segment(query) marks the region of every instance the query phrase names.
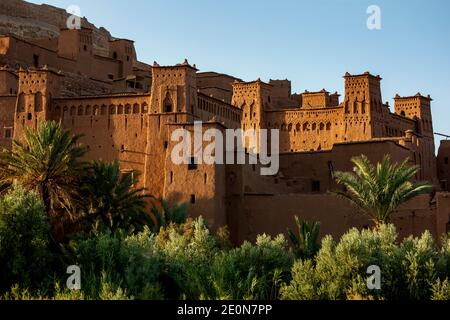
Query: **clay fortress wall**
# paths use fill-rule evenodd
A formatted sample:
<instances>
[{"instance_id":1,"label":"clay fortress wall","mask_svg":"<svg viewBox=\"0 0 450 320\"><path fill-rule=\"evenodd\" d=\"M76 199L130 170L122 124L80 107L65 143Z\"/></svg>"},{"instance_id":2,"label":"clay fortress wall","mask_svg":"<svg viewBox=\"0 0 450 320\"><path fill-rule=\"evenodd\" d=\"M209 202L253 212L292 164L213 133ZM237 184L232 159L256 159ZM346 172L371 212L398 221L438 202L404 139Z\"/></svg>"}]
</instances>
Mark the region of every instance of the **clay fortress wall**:
<instances>
[{"instance_id":1,"label":"clay fortress wall","mask_svg":"<svg viewBox=\"0 0 450 320\"><path fill-rule=\"evenodd\" d=\"M322 221L322 233L338 236L351 227L367 227L369 222L346 203L327 192L339 187L333 182L333 171L351 169L350 157L365 154L373 161L379 161L384 154L390 154L396 162L409 157L410 164L419 164L422 169L415 179L431 181L435 187L433 194L418 197L400 208L394 219L401 235L417 234L428 228L436 236L448 230L450 218L449 167L450 146L444 141L436 158L430 95L395 96L393 110L382 100L381 77L367 72L358 75L344 74L345 91L342 96L327 91L292 93L290 80L278 80L245 82L238 78L215 72L201 72L187 61L172 66L148 65L137 60L133 42L125 39L109 40L100 54L93 49L93 29L83 28L79 30L62 29L57 37L29 41L13 35L0 36L0 145L10 149L13 139L22 139L24 127L35 128L41 121L52 120L60 121L74 133L83 135L82 142L90 147L87 160L120 160L122 170L136 172L136 186L147 188L152 195L173 201L190 203L189 214L193 216L203 215L214 229L227 224L235 242L255 238L258 233L281 234L293 224L293 216ZM279 172L272 176L260 176L259 165L205 164L175 165L170 157L174 144L170 138L173 131L181 128L192 131L195 121L203 121L202 130L215 129L280 129Z\"/></svg>"}]
</instances>

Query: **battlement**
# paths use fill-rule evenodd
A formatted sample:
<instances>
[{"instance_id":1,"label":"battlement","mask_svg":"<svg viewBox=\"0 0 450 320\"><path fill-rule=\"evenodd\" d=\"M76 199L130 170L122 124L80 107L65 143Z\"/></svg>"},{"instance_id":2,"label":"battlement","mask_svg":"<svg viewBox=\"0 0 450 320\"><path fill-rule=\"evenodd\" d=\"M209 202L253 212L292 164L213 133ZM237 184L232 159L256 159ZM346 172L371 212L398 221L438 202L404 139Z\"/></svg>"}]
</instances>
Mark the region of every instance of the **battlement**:
<instances>
[{"instance_id":1,"label":"battlement","mask_svg":"<svg viewBox=\"0 0 450 320\"><path fill-rule=\"evenodd\" d=\"M310 92L306 90L301 94L302 98L302 108L312 108L310 109L319 108L335 107L339 105L339 99L340 95L336 92L331 94L323 88L321 91L314 92Z\"/></svg>"}]
</instances>

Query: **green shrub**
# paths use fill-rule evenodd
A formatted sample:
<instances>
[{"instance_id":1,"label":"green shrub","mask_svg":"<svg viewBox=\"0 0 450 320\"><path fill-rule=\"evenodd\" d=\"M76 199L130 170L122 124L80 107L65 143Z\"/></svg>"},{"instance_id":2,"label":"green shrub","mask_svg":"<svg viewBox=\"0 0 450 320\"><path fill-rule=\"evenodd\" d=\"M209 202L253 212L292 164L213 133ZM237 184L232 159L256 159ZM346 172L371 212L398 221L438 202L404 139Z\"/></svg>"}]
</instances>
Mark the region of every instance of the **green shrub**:
<instances>
[{"instance_id":1,"label":"green shrub","mask_svg":"<svg viewBox=\"0 0 450 320\"><path fill-rule=\"evenodd\" d=\"M136 235L125 237L118 234L113 235L109 232L101 233L92 238L78 240L71 244L69 257L66 264L78 265L81 269L81 284L83 292L91 299L100 299L106 295L105 290L110 296L122 298L129 294L131 298L144 299L161 299L159 280L161 262L159 257L154 251L153 237L147 227L144 232ZM126 293L121 290L126 287Z\"/></svg>"},{"instance_id":2,"label":"green shrub","mask_svg":"<svg viewBox=\"0 0 450 320\"><path fill-rule=\"evenodd\" d=\"M398 254L397 259L399 260L401 273L398 275L401 282L401 287L403 292L395 292L397 298L424 299L430 299L432 292L432 288L438 277L438 266L439 254L432 237L429 231L425 231L420 238L413 238L412 236L404 240L398 250Z\"/></svg>"},{"instance_id":3,"label":"green shrub","mask_svg":"<svg viewBox=\"0 0 450 320\"><path fill-rule=\"evenodd\" d=\"M8 291L13 284L19 283L23 286L32 289L44 286L43 282L50 278L49 270L52 256L48 247L49 243L48 238L49 226L46 213L44 207L36 193L32 192L25 192L20 186L16 184L9 193L0 200L0 292Z\"/></svg>"},{"instance_id":4,"label":"green shrub","mask_svg":"<svg viewBox=\"0 0 450 320\"><path fill-rule=\"evenodd\" d=\"M184 224L180 225L171 224L169 227L160 231L156 238L156 247L163 257L165 264L165 279L164 284L166 296L172 299L213 299L215 295L210 280L211 264L215 255L218 250L216 241L201 217L195 220L189 219Z\"/></svg>"},{"instance_id":5,"label":"green shrub","mask_svg":"<svg viewBox=\"0 0 450 320\"><path fill-rule=\"evenodd\" d=\"M440 297L444 296L449 283L439 281L439 274L445 274L441 269L447 266L439 257L439 253L428 230L419 238L408 237L400 245L396 245L397 235L394 225L380 225L379 229L359 231L353 228L344 235L337 244L329 235L323 239L321 248L314 261L297 261L292 270L292 280L288 285L284 285L281 291L282 299L344 299L358 297L362 299L428 299L433 296ZM368 290L367 285L367 268L372 265L379 266L381 271L381 290Z\"/></svg>"},{"instance_id":6,"label":"green shrub","mask_svg":"<svg viewBox=\"0 0 450 320\"><path fill-rule=\"evenodd\" d=\"M431 299L434 300L450 300L450 283L447 277L444 281L442 281L438 278L435 283L432 286L432 290L431 288L432 294Z\"/></svg>"},{"instance_id":7,"label":"green shrub","mask_svg":"<svg viewBox=\"0 0 450 320\"><path fill-rule=\"evenodd\" d=\"M274 239L266 235L262 235L257 238L255 246L249 242L245 242L240 248L219 252L214 261L211 277L216 291L216 295L218 299L277 299L279 292L279 287L283 281L288 281L290 276L290 269L292 266L293 256L291 252L287 250L287 243L283 235L280 235Z\"/></svg>"}]
</instances>

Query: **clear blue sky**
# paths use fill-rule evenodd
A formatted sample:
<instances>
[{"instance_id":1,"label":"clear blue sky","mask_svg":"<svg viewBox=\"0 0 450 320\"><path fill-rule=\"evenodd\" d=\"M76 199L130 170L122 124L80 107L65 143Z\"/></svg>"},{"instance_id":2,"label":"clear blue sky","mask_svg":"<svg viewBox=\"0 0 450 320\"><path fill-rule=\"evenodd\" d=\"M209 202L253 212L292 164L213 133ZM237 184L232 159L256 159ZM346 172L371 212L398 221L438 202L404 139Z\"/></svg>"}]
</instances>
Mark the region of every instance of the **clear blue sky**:
<instances>
[{"instance_id":1,"label":"clear blue sky","mask_svg":"<svg viewBox=\"0 0 450 320\"><path fill-rule=\"evenodd\" d=\"M292 82L294 91L326 89L343 93L343 76L345 72L358 73L367 71L383 76L382 87L383 100L393 105L393 97L397 92L401 95L413 95L419 91L424 95L431 94L434 100L432 105L435 131L450 134L450 0L308 0L271 1L265 0L136 0L132 1L112 0L47 0L30 2L45 3L64 8L74 4L79 6L82 14L98 27L103 26L115 36L134 40L140 61L151 63L155 60L164 65L176 64L187 58L203 71L213 70L233 75L246 80L253 80L259 77L263 80L289 78ZM367 7L374 4L381 8L382 30L370 30L366 28Z\"/></svg>"}]
</instances>

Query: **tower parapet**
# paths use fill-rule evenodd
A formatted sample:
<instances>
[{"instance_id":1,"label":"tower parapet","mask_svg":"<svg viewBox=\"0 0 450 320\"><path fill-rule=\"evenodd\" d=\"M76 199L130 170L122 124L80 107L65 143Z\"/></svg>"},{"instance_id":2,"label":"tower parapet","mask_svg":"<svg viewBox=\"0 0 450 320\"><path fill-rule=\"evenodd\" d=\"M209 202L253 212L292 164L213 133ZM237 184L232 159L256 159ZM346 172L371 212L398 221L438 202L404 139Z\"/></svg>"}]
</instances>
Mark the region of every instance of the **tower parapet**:
<instances>
[{"instance_id":1,"label":"tower parapet","mask_svg":"<svg viewBox=\"0 0 450 320\"><path fill-rule=\"evenodd\" d=\"M190 65L186 59L184 63L173 66L160 66L155 62L152 67L152 78L151 101L152 110L149 111L152 113L161 113L165 114L176 113L181 113L195 115L197 107L197 87L196 74L198 70L195 66Z\"/></svg>"},{"instance_id":2,"label":"tower parapet","mask_svg":"<svg viewBox=\"0 0 450 320\"><path fill-rule=\"evenodd\" d=\"M433 128L432 124L431 103L432 99L429 94L428 96L424 96L418 92L415 96L405 96L403 97L397 94L394 98L395 102L395 113L404 117L418 121L417 132L421 134L431 137L433 137Z\"/></svg>"},{"instance_id":3,"label":"tower parapet","mask_svg":"<svg viewBox=\"0 0 450 320\"><path fill-rule=\"evenodd\" d=\"M63 75L59 72L49 69L46 65L42 68L25 70L21 68L18 73L19 77L19 82L16 106L15 111L15 125L14 136L18 138L22 137L24 127L36 128L39 122L52 120L52 112L51 107L53 98L59 95L61 78Z\"/></svg>"}]
</instances>

